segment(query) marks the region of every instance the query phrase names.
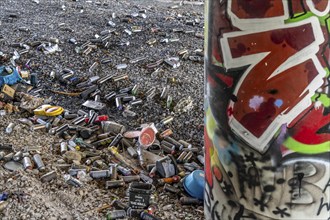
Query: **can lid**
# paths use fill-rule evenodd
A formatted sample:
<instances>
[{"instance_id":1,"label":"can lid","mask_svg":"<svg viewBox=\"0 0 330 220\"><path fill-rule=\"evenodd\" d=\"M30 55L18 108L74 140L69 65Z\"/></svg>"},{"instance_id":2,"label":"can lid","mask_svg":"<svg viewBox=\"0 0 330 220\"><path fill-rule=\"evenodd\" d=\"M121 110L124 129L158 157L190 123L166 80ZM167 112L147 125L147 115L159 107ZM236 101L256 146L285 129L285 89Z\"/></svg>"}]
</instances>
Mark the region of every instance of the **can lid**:
<instances>
[{"instance_id":1,"label":"can lid","mask_svg":"<svg viewBox=\"0 0 330 220\"><path fill-rule=\"evenodd\" d=\"M142 129L139 138L139 143L144 147L148 147L153 144L156 138L156 128L155 130L154 126L149 126Z\"/></svg>"},{"instance_id":2,"label":"can lid","mask_svg":"<svg viewBox=\"0 0 330 220\"><path fill-rule=\"evenodd\" d=\"M4 164L4 168L10 171L11 171L23 170L23 165L21 163L14 161L10 161Z\"/></svg>"}]
</instances>

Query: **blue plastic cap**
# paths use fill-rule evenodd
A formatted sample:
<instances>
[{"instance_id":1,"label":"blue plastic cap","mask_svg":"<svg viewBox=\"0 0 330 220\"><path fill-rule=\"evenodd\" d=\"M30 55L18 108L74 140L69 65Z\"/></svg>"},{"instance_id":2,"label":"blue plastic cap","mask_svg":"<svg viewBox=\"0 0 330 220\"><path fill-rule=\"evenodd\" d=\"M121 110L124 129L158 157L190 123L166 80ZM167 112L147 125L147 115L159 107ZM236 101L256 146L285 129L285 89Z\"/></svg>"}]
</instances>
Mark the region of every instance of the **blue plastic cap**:
<instances>
[{"instance_id":1,"label":"blue plastic cap","mask_svg":"<svg viewBox=\"0 0 330 220\"><path fill-rule=\"evenodd\" d=\"M205 176L204 171L200 170L195 170L184 179L183 184L184 187L188 194L193 197L202 200L204 199L204 194Z\"/></svg>"}]
</instances>

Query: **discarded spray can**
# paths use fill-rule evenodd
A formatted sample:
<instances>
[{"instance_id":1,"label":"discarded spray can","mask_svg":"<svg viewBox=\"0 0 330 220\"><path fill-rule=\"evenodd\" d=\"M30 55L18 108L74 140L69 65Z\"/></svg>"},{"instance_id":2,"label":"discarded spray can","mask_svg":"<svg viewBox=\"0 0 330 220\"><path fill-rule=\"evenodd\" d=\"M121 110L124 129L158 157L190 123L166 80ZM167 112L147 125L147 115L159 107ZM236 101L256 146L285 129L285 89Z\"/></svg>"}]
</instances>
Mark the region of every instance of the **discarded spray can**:
<instances>
[{"instance_id":1,"label":"discarded spray can","mask_svg":"<svg viewBox=\"0 0 330 220\"><path fill-rule=\"evenodd\" d=\"M158 182L159 184L172 183L176 183L180 182L181 178L180 176L176 175L176 176L165 178L159 179Z\"/></svg>"},{"instance_id":2,"label":"discarded spray can","mask_svg":"<svg viewBox=\"0 0 330 220\"><path fill-rule=\"evenodd\" d=\"M139 181L140 180L140 176L138 175L135 175L131 176L122 176L122 178L125 183L129 183L135 181Z\"/></svg>"},{"instance_id":3,"label":"discarded spray can","mask_svg":"<svg viewBox=\"0 0 330 220\"><path fill-rule=\"evenodd\" d=\"M132 147L128 147L127 150L128 154L133 158L137 158L138 155L136 150Z\"/></svg>"},{"instance_id":4,"label":"discarded spray can","mask_svg":"<svg viewBox=\"0 0 330 220\"><path fill-rule=\"evenodd\" d=\"M161 220L161 219L153 215L146 212L142 212L140 215L140 219L143 220Z\"/></svg>"},{"instance_id":5,"label":"discarded spray can","mask_svg":"<svg viewBox=\"0 0 330 220\"><path fill-rule=\"evenodd\" d=\"M144 159L142 150L141 146L138 146L137 151L139 163L141 167L144 167Z\"/></svg>"},{"instance_id":6,"label":"discarded spray can","mask_svg":"<svg viewBox=\"0 0 330 220\"><path fill-rule=\"evenodd\" d=\"M112 141L109 146L117 146L119 142L123 137L124 136L120 133L118 133L114 139Z\"/></svg>"},{"instance_id":7,"label":"discarded spray can","mask_svg":"<svg viewBox=\"0 0 330 220\"><path fill-rule=\"evenodd\" d=\"M116 97L115 100L117 109L119 110L123 110L122 98L120 97Z\"/></svg>"},{"instance_id":8,"label":"discarded spray can","mask_svg":"<svg viewBox=\"0 0 330 220\"><path fill-rule=\"evenodd\" d=\"M72 120L72 122L74 125L78 125L85 122L85 116L80 116Z\"/></svg>"},{"instance_id":9,"label":"discarded spray can","mask_svg":"<svg viewBox=\"0 0 330 220\"><path fill-rule=\"evenodd\" d=\"M13 159L14 153L12 152L10 153L5 155L3 158L4 161L9 161Z\"/></svg>"},{"instance_id":10,"label":"discarded spray can","mask_svg":"<svg viewBox=\"0 0 330 220\"><path fill-rule=\"evenodd\" d=\"M91 129L86 129L88 128L84 129L83 129L79 131L79 135L84 139L87 139L91 137L93 132Z\"/></svg>"},{"instance_id":11,"label":"discarded spray can","mask_svg":"<svg viewBox=\"0 0 330 220\"><path fill-rule=\"evenodd\" d=\"M86 165L90 165L91 164L96 160L101 159L101 157L99 156L96 156L88 158L85 162Z\"/></svg>"},{"instance_id":12,"label":"discarded spray can","mask_svg":"<svg viewBox=\"0 0 330 220\"><path fill-rule=\"evenodd\" d=\"M159 138L162 139L167 136L169 136L173 134L173 131L170 129L166 129L166 130L161 133L160 132Z\"/></svg>"},{"instance_id":13,"label":"discarded spray can","mask_svg":"<svg viewBox=\"0 0 330 220\"><path fill-rule=\"evenodd\" d=\"M110 174L109 174L111 177L111 174L109 170L106 170L107 168L107 167L106 163L102 160L95 160L93 163L93 168L97 168L94 170L99 171L101 171L98 169L104 169L104 170L109 171ZM95 175L97 175L96 173ZM103 175L105 175L104 173Z\"/></svg>"},{"instance_id":14,"label":"discarded spray can","mask_svg":"<svg viewBox=\"0 0 330 220\"><path fill-rule=\"evenodd\" d=\"M130 169L123 167L119 165L117 165L117 169L122 175L126 176L130 176L132 173Z\"/></svg>"},{"instance_id":15,"label":"discarded spray can","mask_svg":"<svg viewBox=\"0 0 330 220\"><path fill-rule=\"evenodd\" d=\"M108 133L104 133L97 135L97 139L99 140L103 140L109 137L110 135L111 137L111 132L106 132Z\"/></svg>"},{"instance_id":16,"label":"discarded spray can","mask_svg":"<svg viewBox=\"0 0 330 220\"><path fill-rule=\"evenodd\" d=\"M199 162L203 165L204 165L205 161L205 159L203 155L198 155L197 158Z\"/></svg>"},{"instance_id":17,"label":"discarded spray can","mask_svg":"<svg viewBox=\"0 0 330 220\"><path fill-rule=\"evenodd\" d=\"M69 124L65 124L60 127L56 129L56 133L60 133L65 131L69 129Z\"/></svg>"},{"instance_id":18,"label":"discarded spray can","mask_svg":"<svg viewBox=\"0 0 330 220\"><path fill-rule=\"evenodd\" d=\"M105 186L106 189L110 189L124 186L125 184L125 183L122 179L120 180L116 180L106 181Z\"/></svg>"},{"instance_id":19,"label":"discarded spray can","mask_svg":"<svg viewBox=\"0 0 330 220\"><path fill-rule=\"evenodd\" d=\"M90 68L89 67L89 72L92 73L93 73L96 68L98 67L99 63L98 62L94 62Z\"/></svg>"},{"instance_id":20,"label":"discarded spray can","mask_svg":"<svg viewBox=\"0 0 330 220\"><path fill-rule=\"evenodd\" d=\"M98 147L106 145L109 145L112 141L112 137L108 137L110 138L103 139L92 143L93 146Z\"/></svg>"},{"instance_id":21,"label":"discarded spray can","mask_svg":"<svg viewBox=\"0 0 330 220\"><path fill-rule=\"evenodd\" d=\"M126 217L127 215L125 210L116 210L109 212L107 215L107 220L109 220L122 219Z\"/></svg>"},{"instance_id":22,"label":"discarded spray can","mask_svg":"<svg viewBox=\"0 0 330 220\"><path fill-rule=\"evenodd\" d=\"M72 169L72 168L68 170L68 173L72 176L77 176L77 175L79 171L83 171L86 172L86 169Z\"/></svg>"},{"instance_id":23,"label":"discarded spray can","mask_svg":"<svg viewBox=\"0 0 330 220\"><path fill-rule=\"evenodd\" d=\"M118 209L126 210L130 207L119 200L115 200L110 204L117 209Z\"/></svg>"},{"instance_id":24,"label":"discarded spray can","mask_svg":"<svg viewBox=\"0 0 330 220\"><path fill-rule=\"evenodd\" d=\"M30 157L27 156L23 158L23 166L25 170L28 169L32 170L33 168L33 167Z\"/></svg>"},{"instance_id":25,"label":"discarded spray can","mask_svg":"<svg viewBox=\"0 0 330 220\"><path fill-rule=\"evenodd\" d=\"M98 113L93 110L92 111L91 109L90 114L88 122L88 125L92 125L95 121L98 115Z\"/></svg>"},{"instance_id":26,"label":"discarded spray can","mask_svg":"<svg viewBox=\"0 0 330 220\"><path fill-rule=\"evenodd\" d=\"M109 167L109 169L111 176L111 180L117 180L118 176L117 167L115 164L111 164Z\"/></svg>"},{"instance_id":27,"label":"discarded spray can","mask_svg":"<svg viewBox=\"0 0 330 220\"><path fill-rule=\"evenodd\" d=\"M70 174L66 174L62 177L64 177L65 182L76 187L81 187L83 184L77 179L69 175Z\"/></svg>"},{"instance_id":28,"label":"discarded spray can","mask_svg":"<svg viewBox=\"0 0 330 220\"><path fill-rule=\"evenodd\" d=\"M61 142L60 145L60 151L61 155L62 155L68 151L68 146L67 142Z\"/></svg>"},{"instance_id":29,"label":"discarded spray can","mask_svg":"<svg viewBox=\"0 0 330 220\"><path fill-rule=\"evenodd\" d=\"M177 149L178 149L182 148L182 144L172 138L168 136L167 136L163 138L165 139L164 140L171 143L175 145Z\"/></svg>"},{"instance_id":30,"label":"discarded spray can","mask_svg":"<svg viewBox=\"0 0 330 220\"><path fill-rule=\"evenodd\" d=\"M140 216L140 213L144 211L143 209L134 209L130 207L127 209L127 214L130 218L131 217L135 218Z\"/></svg>"},{"instance_id":31,"label":"discarded spray can","mask_svg":"<svg viewBox=\"0 0 330 220\"><path fill-rule=\"evenodd\" d=\"M196 147L193 147L189 148L184 148L180 149L183 151L192 152L200 152L200 149Z\"/></svg>"},{"instance_id":32,"label":"discarded spray can","mask_svg":"<svg viewBox=\"0 0 330 220\"><path fill-rule=\"evenodd\" d=\"M182 149L183 147L187 148L191 148L193 146L191 144L183 140L181 140L177 141L181 144L182 144Z\"/></svg>"},{"instance_id":33,"label":"discarded spray can","mask_svg":"<svg viewBox=\"0 0 330 220\"><path fill-rule=\"evenodd\" d=\"M12 159L15 161L18 161L22 159L23 155L22 151L19 151L14 154Z\"/></svg>"},{"instance_id":34,"label":"discarded spray can","mask_svg":"<svg viewBox=\"0 0 330 220\"><path fill-rule=\"evenodd\" d=\"M102 170L98 171L90 171L90 176L94 179L107 178L111 176L111 174L109 170Z\"/></svg>"},{"instance_id":35,"label":"discarded spray can","mask_svg":"<svg viewBox=\"0 0 330 220\"><path fill-rule=\"evenodd\" d=\"M50 171L52 172L49 172L40 177L41 182L48 182L52 180L57 178L57 175L55 171Z\"/></svg>"},{"instance_id":36,"label":"discarded spray can","mask_svg":"<svg viewBox=\"0 0 330 220\"><path fill-rule=\"evenodd\" d=\"M44 170L45 168L44 164L40 155L39 154L35 154L34 156L33 154L33 159L36 165L39 170Z\"/></svg>"},{"instance_id":37,"label":"discarded spray can","mask_svg":"<svg viewBox=\"0 0 330 220\"><path fill-rule=\"evenodd\" d=\"M121 141L121 142L125 147L129 148L129 147L133 148L134 142L133 143L130 139L126 138L122 138Z\"/></svg>"},{"instance_id":38,"label":"discarded spray can","mask_svg":"<svg viewBox=\"0 0 330 220\"><path fill-rule=\"evenodd\" d=\"M184 164L185 163L191 160L191 159L193 155L193 154L190 150L185 156L183 159Z\"/></svg>"},{"instance_id":39,"label":"discarded spray can","mask_svg":"<svg viewBox=\"0 0 330 220\"><path fill-rule=\"evenodd\" d=\"M135 117L136 115L136 113L128 109L125 109L122 114L124 117Z\"/></svg>"},{"instance_id":40,"label":"discarded spray can","mask_svg":"<svg viewBox=\"0 0 330 220\"><path fill-rule=\"evenodd\" d=\"M195 170L197 168L191 164L187 163L185 163L184 166L185 169L191 172Z\"/></svg>"},{"instance_id":41,"label":"discarded spray can","mask_svg":"<svg viewBox=\"0 0 330 220\"><path fill-rule=\"evenodd\" d=\"M39 124L31 126L30 129L31 131L35 131L43 129L49 129L50 127L50 123L46 123L48 124Z\"/></svg>"},{"instance_id":42,"label":"discarded spray can","mask_svg":"<svg viewBox=\"0 0 330 220\"><path fill-rule=\"evenodd\" d=\"M74 114L67 112L64 113L64 118L70 120L70 119L74 119L78 117L78 114Z\"/></svg>"},{"instance_id":43,"label":"discarded spray can","mask_svg":"<svg viewBox=\"0 0 330 220\"><path fill-rule=\"evenodd\" d=\"M117 93L113 91L114 92L111 92L105 95L104 98L105 100L110 101L116 97Z\"/></svg>"},{"instance_id":44,"label":"discarded spray can","mask_svg":"<svg viewBox=\"0 0 330 220\"><path fill-rule=\"evenodd\" d=\"M163 119L162 119L160 123L162 124L160 125L165 125L173 121L174 117L173 116L169 116L167 117Z\"/></svg>"},{"instance_id":45,"label":"discarded spray can","mask_svg":"<svg viewBox=\"0 0 330 220\"><path fill-rule=\"evenodd\" d=\"M112 132L116 134L125 132L126 130L125 126L122 125L112 121L102 121L101 124L102 128L104 132Z\"/></svg>"},{"instance_id":46,"label":"discarded spray can","mask_svg":"<svg viewBox=\"0 0 330 220\"><path fill-rule=\"evenodd\" d=\"M130 101L129 103L131 106L138 105L143 103L143 100L139 99L135 99L137 100Z\"/></svg>"},{"instance_id":47,"label":"discarded spray can","mask_svg":"<svg viewBox=\"0 0 330 220\"><path fill-rule=\"evenodd\" d=\"M163 143L162 142L161 147L162 149L165 153L174 155L175 153L174 147L175 148L174 146L172 147L167 146Z\"/></svg>"},{"instance_id":48,"label":"discarded spray can","mask_svg":"<svg viewBox=\"0 0 330 220\"><path fill-rule=\"evenodd\" d=\"M158 205L155 203L153 203L149 205L148 210L147 208L148 213L153 215L156 211L158 209Z\"/></svg>"},{"instance_id":49,"label":"discarded spray can","mask_svg":"<svg viewBox=\"0 0 330 220\"><path fill-rule=\"evenodd\" d=\"M155 166L150 170L149 175L152 179L156 174L157 170L156 166Z\"/></svg>"},{"instance_id":50,"label":"discarded spray can","mask_svg":"<svg viewBox=\"0 0 330 220\"><path fill-rule=\"evenodd\" d=\"M188 153L189 152L184 151L182 152L181 153L177 158L177 162L179 163L183 163L184 156L185 157Z\"/></svg>"},{"instance_id":51,"label":"discarded spray can","mask_svg":"<svg viewBox=\"0 0 330 220\"><path fill-rule=\"evenodd\" d=\"M15 124L13 123L8 123L10 124L6 127L5 131L7 134L11 134L13 130L13 129L15 126Z\"/></svg>"},{"instance_id":52,"label":"discarded spray can","mask_svg":"<svg viewBox=\"0 0 330 220\"><path fill-rule=\"evenodd\" d=\"M55 126L53 127L57 126L60 121L61 121L63 117L62 116L58 116L56 117L55 117L52 123L52 126Z\"/></svg>"},{"instance_id":53,"label":"discarded spray can","mask_svg":"<svg viewBox=\"0 0 330 220\"><path fill-rule=\"evenodd\" d=\"M144 171L141 171L139 174L140 177L143 182L151 184L153 183L153 179L146 174L142 172Z\"/></svg>"},{"instance_id":54,"label":"discarded spray can","mask_svg":"<svg viewBox=\"0 0 330 220\"><path fill-rule=\"evenodd\" d=\"M166 183L167 184L165 184L163 189L168 192L174 193L175 194L179 194L180 193L180 189L177 188Z\"/></svg>"},{"instance_id":55,"label":"discarded spray can","mask_svg":"<svg viewBox=\"0 0 330 220\"><path fill-rule=\"evenodd\" d=\"M181 204L184 205L203 205L203 201L196 198L188 197L181 197L180 200Z\"/></svg>"},{"instance_id":56,"label":"discarded spray can","mask_svg":"<svg viewBox=\"0 0 330 220\"><path fill-rule=\"evenodd\" d=\"M122 74L124 75L120 75L113 77L113 81L116 82L121 80L128 79L128 75L126 74Z\"/></svg>"}]
</instances>

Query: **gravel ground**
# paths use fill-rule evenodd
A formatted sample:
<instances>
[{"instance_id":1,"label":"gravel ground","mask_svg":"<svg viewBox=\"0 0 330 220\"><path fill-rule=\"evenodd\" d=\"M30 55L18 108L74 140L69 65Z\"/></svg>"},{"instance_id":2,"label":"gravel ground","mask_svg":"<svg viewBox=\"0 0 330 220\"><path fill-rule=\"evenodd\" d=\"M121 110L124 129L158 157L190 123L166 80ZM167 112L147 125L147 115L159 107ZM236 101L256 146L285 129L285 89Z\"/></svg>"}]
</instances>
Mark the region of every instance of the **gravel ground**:
<instances>
[{"instance_id":1,"label":"gravel ground","mask_svg":"<svg viewBox=\"0 0 330 220\"><path fill-rule=\"evenodd\" d=\"M174 138L185 140L202 149L203 144L203 58L199 49L204 49L202 36L204 19L202 2L159 1L144 0L132 1L81 1L41 0L37 1L1 0L0 5L0 52L12 56L15 50L20 51L25 48L18 48L13 44L20 43L31 45L35 42L50 42L51 37L59 40L58 46L62 50L52 54L44 54L40 47L33 46L16 61L17 65L26 63L30 59L29 67L37 74L39 82L36 88L41 90L32 94L48 100L52 104L60 105L70 112L76 112L85 100L79 97L57 94L51 91L77 92L74 86L60 83L58 79L52 80L50 74L53 70L58 76L65 68L73 70L76 77L84 77L128 74L128 80L104 83L99 87L101 97L118 88L124 88L135 84L139 85L139 97L144 101L141 106L129 109L136 113L135 117L124 117L121 111L118 111L112 102L107 103L107 113L111 119L124 125L129 129L135 129L144 123L153 122L157 123L168 116L174 116L173 122L165 126L172 129ZM103 181L90 181L80 188L75 188L65 183L62 177L47 183L41 183L40 178L44 173L37 170L10 172L0 166L0 192L11 193L5 207L0 206L0 219L104 219L111 207L105 208L115 199L128 202L124 188L105 190ZM15 151L32 148L41 155L46 165L46 171L55 170L60 177L67 171L60 169L57 165L63 162L61 155L57 154L52 146L59 139L42 131L31 132L26 125L17 123L17 119L32 116L23 111L0 117L0 144L12 144ZM158 209L155 214L162 219L203 219L203 206L181 206L178 195L165 192L160 186L155 193L155 200L158 204ZM80 46L89 40L95 39L95 35L112 28L116 31L110 34L107 47L95 43L96 47L88 55L76 53ZM176 69L164 63L154 68L147 68L147 64L170 57L180 57L180 66ZM159 97L163 87L167 87L174 101L168 109L165 101ZM193 104L185 111L177 111L178 103L189 97ZM106 64L99 64L94 71L88 71L94 62L99 62L105 58L110 58L111 62ZM8 135L3 131L11 121L17 124L12 134ZM156 87L156 97L146 100L146 93L151 87ZM130 34L125 29L131 30L136 26L141 27L142 31ZM142 56L146 58L138 63L129 62L133 59ZM126 63L127 69L118 70L115 65ZM182 57L178 52L183 49L188 49L188 55ZM164 38L180 40L175 42L161 43ZM106 24L111 20L117 25L113 28ZM140 11L140 17L127 16ZM151 45L146 42L151 39L156 39L155 43ZM8 65L10 61L6 60L2 63ZM76 39L75 45L69 39ZM172 29L182 29L178 33ZM148 17L142 18L143 13Z\"/></svg>"}]
</instances>

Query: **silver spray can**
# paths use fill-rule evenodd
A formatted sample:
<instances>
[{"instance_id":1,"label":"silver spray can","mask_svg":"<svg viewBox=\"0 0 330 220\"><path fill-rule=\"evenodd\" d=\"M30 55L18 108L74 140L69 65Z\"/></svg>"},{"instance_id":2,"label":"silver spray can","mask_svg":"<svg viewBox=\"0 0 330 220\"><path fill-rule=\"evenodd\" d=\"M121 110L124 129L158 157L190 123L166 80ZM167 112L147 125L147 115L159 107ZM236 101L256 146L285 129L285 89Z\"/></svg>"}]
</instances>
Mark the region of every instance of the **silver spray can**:
<instances>
[{"instance_id":1,"label":"silver spray can","mask_svg":"<svg viewBox=\"0 0 330 220\"><path fill-rule=\"evenodd\" d=\"M33 167L30 157L27 156L23 158L23 165L24 169L28 169L32 170Z\"/></svg>"},{"instance_id":2,"label":"silver spray can","mask_svg":"<svg viewBox=\"0 0 330 220\"><path fill-rule=\"evenodd\" d=\"M33 154L33 159L38 169L41 171L45 169L45 166L40 155L39 154L35 154L34 156Z\"/></svg>"}]
</instances>

